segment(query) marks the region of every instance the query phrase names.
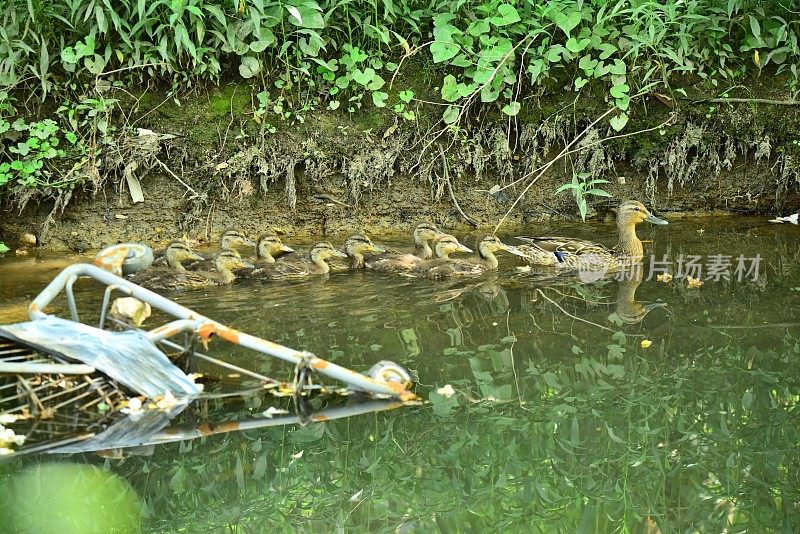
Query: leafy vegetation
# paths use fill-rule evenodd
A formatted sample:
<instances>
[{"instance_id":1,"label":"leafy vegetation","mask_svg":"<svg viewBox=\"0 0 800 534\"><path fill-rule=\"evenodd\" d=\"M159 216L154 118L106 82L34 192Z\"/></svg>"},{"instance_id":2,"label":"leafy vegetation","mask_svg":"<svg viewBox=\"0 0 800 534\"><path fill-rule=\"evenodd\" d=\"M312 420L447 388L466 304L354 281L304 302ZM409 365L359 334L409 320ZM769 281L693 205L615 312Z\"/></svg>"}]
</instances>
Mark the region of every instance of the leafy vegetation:
<instances>
[{"instance_id":1,"label":"leafy vegetation","mask_svg":"<svg viewBox=\"0 0 800 534\"><path fill-rule=\"evenodd\" d=\"M247 80L252 86L253 109L248 111L263 133L274 133L281 122L302 123L310 110L355 113L367 108L402 121L416 122L422 113L437 120L439 132L456 132L484 111L513 120L537 104L536 95L567 92L600 96L613 111L604 122L614 130L624 130L636 106L636 98L654 92L681 99L681 80L704 82L712 91L724 94L751 74L781 75L790 81L789 94L798 95L798 19L788 3L753 0L558 0L534 1L470 0L447 2L296 0L283 1L175 0L102 2L95 0L11 0L0 27L0 85L11 95L25 95L22 112L4 103L0 150L5 158L0 177L0 196L18 188L49 194L87 182L97 184L108 129L129 127L127 114L108 95L109 89L127 91L136 84L169 86L176 103L192 88L229 79ZM30 109L33 92L45 102L44 112ZM63 105L60 112L51 116L52 104Z\"/></svg>"}]
</instances>

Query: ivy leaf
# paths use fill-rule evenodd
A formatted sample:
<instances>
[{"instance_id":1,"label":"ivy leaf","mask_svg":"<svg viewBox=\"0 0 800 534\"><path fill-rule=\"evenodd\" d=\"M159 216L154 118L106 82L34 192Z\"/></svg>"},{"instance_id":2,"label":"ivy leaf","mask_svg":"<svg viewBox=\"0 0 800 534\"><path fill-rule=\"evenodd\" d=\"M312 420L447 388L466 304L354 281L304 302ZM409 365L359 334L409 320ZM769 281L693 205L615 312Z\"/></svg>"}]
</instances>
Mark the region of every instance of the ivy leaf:
<instances>
[{"instance_id":1,"label":"ivy leaf","mask_svg":"<svg viewBox=\"0 0 800 534\"><path fill-rule=\"evenodd\" d=\"M584 50L590 43L590 39L586 38L579 41L573 37L570 37L566 43L566 48L574 54L576 54Z\"/></svg>"},{"instance_id":2,"label":"ivy leaf","mask_svg":"<svg viewBox=\"0 0 800 534\"><path fill-rule=\"evenodd\" d=\"M557 13L554 17L554 21L559 28L569 37L571 32L581 21L581 13L576 11L568 15L561 13Z\"/></svg>"},{"instance_id":3,"label":"ivy leaf","mask_svg":"<svg viewBox=\"0 0 800 534\"><path fill-rule=\"evenodd\" d=\"M434 63L440 63L448 60L454 57L459 53L460 49L456 44L449 42L436 41L430 47Z\"/></svg>"},{"instance_id":4,"label":"ivy leaf","mask_svg":"<svg viewBox=\"0 0 800 534\"><path fill-rule=\"evenodd\" d=\"M240 75L244 78L247 79L251 78L257 74L260 70L260 65L259 60L252 56L243 56L239 68Z\"/></svg>"},{"instance_id":5,"label":"ivy leaf","mask_svg":"<svg viewBox=\"0 0 800 534\"><path fill-rule=\"evenodd\" d=\"M498 16L489 18L489 21L496 26L504 26L515 23L520 21L521 19L515 7L510 4L500 4L497 8Z\"/></svg>"},{"instance_id":6,"label":"ivy leaf","mask_svg":"<svg viewBox=\"0 0 800 534\"><path fill-rule=\"evenodd\" d=\"M503 107L502 110L503 113L509 116L515 116L519 113L521 106L520 102L513 101Z\"/></svg>"},{"instance_id":7,"label":"ivy leaf","mask_svg":"<svg viewBox=\"0 0 800 534\"><path fill-rule=\"evenodd\" d=\"M613 85L610 91L611 96L615 98L622 98L624 95L625 97L631 88L626 84Z\"/></svg>"},{"instance_id":8,"label":"ivy leaf","mask_svg":"<svg viewBox=\"0 0 800 534\"><path fill-rule=\"evenodd\" d=\"M381 108L386 107L386 100L388 99L388 95L386 92L378 91L372 91L372 97L373 103L376 107Z\"/></svg>"},{"instance_id":9,"label":"ivy leaf","mask_svg":"<svg viewBox=\"0 0 800 534\"><path fill-rule=\"evenodd\" d=\"M623 112L610 119L609 122L612 128L616 131L620 131L624 128L627 123L629 119L628 115Z\"/></svg>"},{"instance_id":10,"label":"ivy leaf","mask_svg":"<svg viewBox=\"0 0 800 534\"><path fill-rule=\"evenodd\" d=\"M451 105L444 110L443 115L443 119L446 124L453 124L458 120L459 116L459 108Z\"/></svg>"},{"instance_id":11,"label":"ivy leaf","mask_svg":"<svg viewBox=\"0 0 800 534\"><path fill-rule=\"evenodd\" d=\"M441 96L444 101L449 102L454 102L459 99L461 95L458 90L458 85L456 79L453 75L447 75L444 79L441 89Z\"/></svg>"},{"instance_id":12,"label":"ivy leaf","mask_svg":"<svg viewBox=\"0 0 800 534\"><path fill-rule=\"evenodd\" d=\"M404 91L400 91L398 94L399 99L403 102L406 103L410 103L410 102L413 98L414 94L412 90L406 90Z\"/></svg>"},{"instance_id":13,"label":"ivy leaf","mask_svg":"<svg viewBox=\"0 0 800 534\"><path fill-rule=\"evenodd\" d=\"M368 67L362 71L363 70L358 69L354 69L351 74L352 79L356 82L363 86L365 86L372 81L376 74L373 68Z\"/></svg>"}]
</instances>

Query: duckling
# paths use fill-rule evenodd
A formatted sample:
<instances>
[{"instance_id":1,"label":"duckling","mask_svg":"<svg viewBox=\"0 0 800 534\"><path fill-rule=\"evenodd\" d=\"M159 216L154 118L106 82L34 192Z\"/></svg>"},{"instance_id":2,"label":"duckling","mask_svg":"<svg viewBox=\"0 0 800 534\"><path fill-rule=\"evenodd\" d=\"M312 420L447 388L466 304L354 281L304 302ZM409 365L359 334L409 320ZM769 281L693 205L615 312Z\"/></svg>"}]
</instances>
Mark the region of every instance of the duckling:
<instances>
[{"instance_id":1,"label":"duckling","mask_svg":"<svg viewBox=\"0 0 800 534\"><path fill-rule=\"evenodd\" d=\"M434 251L430 246L429 241L433 241L443 234L433 223L424 222L417 225L412 233L413 238L415 245L415 253L413 254L392 251L370 260L365 263L366 268L382 272L388 272L407 271L412 269L418 265L424 260L431 259L434 255Z\"/></svg>"},{"instance_id":2,"label":"duckling","mask_svg":"<svg viewBox=\"0 0 800 534\"><path fill-rule=\"evenodd\" d=\"M409 276L426 276L437 277L436 272L440 270L444 271L444 265L454 261L449 255L461 252L464 253L472 253L473 251L459 242L457 238L449 234L441 234L436 241L434 248L436 258L429 260L421 260L415 265L403 273Z\"/></svg>"},{"instance_id":3,"label":"duckling","mask_svg":"<svg viewBox=\"0 0 800 534\"><path fill-rule=\"evenodd\" d=\"M253 268L253 265L241 259L239 253L234 250L225 250L218 253L214 258L215 269L211 271L174 271L144 279L139 283L144 287L154 290L170 290L195 289L212 286L231 284L237 278L232 270L243 268Z\"/></svg>"},{"instance_id":4,"label":"duckling","mask_svg":"<svg viewBox=\"0 0 800 534\"><path fill-rule=\"evenodd\" d=\"M338 272L350 269L360 269L365 267L364 253L385 253L387 249L382 246L374 244L368 237L362 234L355 234L348 237L345 242L344 249L345 254L350 258L350 262L341 260L331 259L328 263L332 272Z\"/></svg>"},{"instance_id":5,"label":"duckling","mask_svg":"<svg viewBox=\"0 0 800 534\"><path fill-rule=\"evenodd\" d=\"M256 243L246 237L241 231L234 229L228 229L221 234L220 243L220 251L234 250L238 247L256 247ZM194 271L207 271L215 268L215 256L212 255L203 259L204 261L195 262L188 266L188 269Z\"/></svg>"},{"instance_id":6,"label":"duckling","mask_svg":"<svg viewBox=\"0 0 800 534\"><path fill-rule=\"evenodd\" d=\"M281 239L274 233L268 233L259 238L256 248L256 257L254 261L257 265L264 264L270 264L275 262L275 256L284 253L291 253L295 250L282 243Z\"/></svg>"},{"instance_id":7,"label":"duckling","mask_svg":"<svg viewBox=\"0 0 800 534\"><path fill-rule=\"evenodd\" d=\"M184 261L192 261L203 260L202 256L195 253L191 250L187 243L181 240L173 240L167 247L164 252L163 261L161 265L154 266L144 271L136 273L128 278L134 283L141 284L145 281L160 277L175 275L173 274L187 271L183 264Z\"/></svg>"},{"instance_id":8,"label":"duckling","mask_svg":"<svg viewBox=\"0 0 800 534\"><path fill-rule=\"evenodd\" d=\"M604 245L590 241L559 237L518 237L517 239L529 244L529 247L519 246L518 250L527 254L520 254L529 264L559 267L612 271L627 263L641 261L643 254L643 246L636 234L636 225L646 221L658 225L668 225L667 221L651 214L643 204L637 201L625 201L619 207L617 218L617 226L619 237L618 244L612 249L608 249ZM555 263L552 256L546 253L555 254Z\"/></svg>"},{"instance_id":9,"label":"duckling","mask_svg":"<svg viewBox=\"0 0 800 534\"><path fill-rule=\"evenodd\" d=\"M485 272L497 269L498 261L494 253L501 250L516 253L515 247L507 245L500 240L497 236L489 234L481 237L477 243L477 256L474 260L464 259L442 259L426 262L420 265L415 271L434 278L458 276L472 276L479 275ZM442 240L449 241L442 237L437 243L437 257L438 255L438 247ZM469 251L466 247L458 251Z\"/></svg>"},{"instance_id":10,"label":"duckling","mask_svg":"<svg viewBox=\"0 0 800 534\"><path fill-rule=\"evenodd\" d=\"M312 246L308 253L306 260L297 262L278 262L266 265L255 270L250 273L251 278L271 280L292 279L302 278L313 275L326 274L330 271L330 267L325 261L333 257L346 258L346 254L335 249L330 243L324 242L319 242Z\"/></svg>"}]
</instances>

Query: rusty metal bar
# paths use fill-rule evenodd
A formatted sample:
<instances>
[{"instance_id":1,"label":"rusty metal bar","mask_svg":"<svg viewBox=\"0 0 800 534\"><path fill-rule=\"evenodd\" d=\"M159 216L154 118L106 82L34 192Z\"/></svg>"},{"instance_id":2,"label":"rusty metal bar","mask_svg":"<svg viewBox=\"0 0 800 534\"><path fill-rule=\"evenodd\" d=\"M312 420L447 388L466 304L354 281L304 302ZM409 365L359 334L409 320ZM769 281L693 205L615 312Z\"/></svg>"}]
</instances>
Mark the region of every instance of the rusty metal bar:
<instances>
[{"instance_id":1,"label":"rusty metal bar","mask_svg":"<svg viewBox=\"0 0 800 534\"><path fill-rule=\"evenodd\" d=\"M66 268L50 282L29 306L29 315L32 320L44 318L48 315L42 311L67 285L71 288L71 278L79 276L88 276L107 285L114 285L127 292L132 296L178 319L166 325L154 329L146 334L153 341L162 340L183 331L191 331L208 340L214 334L229 342L266 354L273 356L296 365L301 362L321 374L371 393L409 398L415 397L402 384L375 380L328 361L322 359L310 353L295 350L245 333L239 332L199 314L160 295L130 282L94 265L84 264L76 264ZM68 299L72 292L68 291Z\"/></svg>"}]
</instances>

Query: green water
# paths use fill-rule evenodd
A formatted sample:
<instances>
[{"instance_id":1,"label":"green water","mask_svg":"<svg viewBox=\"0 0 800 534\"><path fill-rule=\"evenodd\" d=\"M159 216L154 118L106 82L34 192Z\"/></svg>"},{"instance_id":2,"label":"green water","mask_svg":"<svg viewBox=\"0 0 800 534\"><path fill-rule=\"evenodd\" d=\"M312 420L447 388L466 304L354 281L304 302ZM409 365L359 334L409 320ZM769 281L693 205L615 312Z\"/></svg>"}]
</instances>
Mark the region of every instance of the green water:
<instances>
[{"instance_id":1,"label":"green water","mask_svg":"<svg viewBox=\"0 0 800 534\"><path fill-rule=\"evenodd\" d=\"M260 285L244 282L220 289L173 295L180 303L237 328L327 358L361 372L382 358L397 361L413 372L424 405L301 427L292 426L233 433L157 447L152 455L110 460L91 455L37 457L4 465L4 483L51 462L100 466L133 489L142 509L142 530L155 532L366 531L383 532L492 531L525 532L800 532L800 326L795 309L800 296L799 229L748 218L673 220L668 227L640 230L648 255L728 255L749 257L761 256L758 280L708 281L692 290L683 279L665 283L647 279L639 283L548 284L533 273L518 272L513 256L502 256L500 272L470 281L440 282L369 273L342 273L297 284ZM11 316L52 276L54 267L27 259L0 259L0 298ZM209 403L208 418L220 420L256 414L270 406L270 398L252 398L241 402ZM255 362L243 353L231 353L230 360L286 380L293 370L275 362ZM613 227L594 225L559 230L613 243ZM78 302L99 297L81 286ZM435 392L447 384L456 392L449 398ZM184 418L200 420L207 414L193 411ZM642 303L662 302L647 313Z\"/></svg>"}]
</instances>

